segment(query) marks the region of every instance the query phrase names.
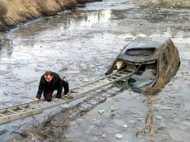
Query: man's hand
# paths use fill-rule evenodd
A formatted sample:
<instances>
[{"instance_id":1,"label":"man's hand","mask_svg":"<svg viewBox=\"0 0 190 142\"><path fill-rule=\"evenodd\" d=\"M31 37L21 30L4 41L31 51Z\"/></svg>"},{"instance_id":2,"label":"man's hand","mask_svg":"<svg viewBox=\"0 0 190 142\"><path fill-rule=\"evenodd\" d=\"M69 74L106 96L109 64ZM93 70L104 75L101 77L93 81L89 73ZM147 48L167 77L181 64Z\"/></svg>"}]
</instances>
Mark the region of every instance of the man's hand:
<instances>
[{"instance_id":1,"label":"man's hand","mask_svg":"<svg viewBox=\"0 0 190 142\"><path fill-rule=\"evenodd\" d=\"M39 98L35 98L35 101L39 101L40 99Z\"/></svg>"}]
</instances>

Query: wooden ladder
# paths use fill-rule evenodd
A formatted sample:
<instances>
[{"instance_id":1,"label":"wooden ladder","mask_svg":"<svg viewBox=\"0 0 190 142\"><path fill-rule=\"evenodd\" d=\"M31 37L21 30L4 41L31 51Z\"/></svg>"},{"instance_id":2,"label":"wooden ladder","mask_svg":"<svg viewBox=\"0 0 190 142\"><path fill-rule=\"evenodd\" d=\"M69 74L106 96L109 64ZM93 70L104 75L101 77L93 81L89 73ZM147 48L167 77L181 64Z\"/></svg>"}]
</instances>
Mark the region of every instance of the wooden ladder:
<instances>
[{"instance_id":1,"label":"wooden ladder","mask_svg":"<svg viewBox=\"0 0 190 142\"><path fill-rule=\"evenodd\" d=\"M130 73L126 71L121 71L114 73L98 79L94 81L86 83L71 89L69 93L67 94L73 97L73 99L61 99L53 98L51 102L48 102L44 100L41 100L38 102L35 101L19 105L11 107L0 109L0 125L8 123L12 121L24 118L42 113L43 113L44 110L51 108L68 103L75 100L82 98L86 96L90 93L97 90L103 88L101 87L107 86L111 84L121 80L125 78L129 77L134 73L132 72Z\"/></svg>"}]
</instances>

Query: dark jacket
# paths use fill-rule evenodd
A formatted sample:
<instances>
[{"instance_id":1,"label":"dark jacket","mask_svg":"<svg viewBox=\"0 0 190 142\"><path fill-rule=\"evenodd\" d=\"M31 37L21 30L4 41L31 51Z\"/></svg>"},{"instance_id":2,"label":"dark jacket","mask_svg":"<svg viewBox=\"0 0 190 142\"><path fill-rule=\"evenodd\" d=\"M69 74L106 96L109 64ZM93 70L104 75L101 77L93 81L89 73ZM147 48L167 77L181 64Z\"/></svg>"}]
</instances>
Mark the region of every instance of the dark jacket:
<instances>
[{"instance_id":1,"label":"dark jacket","mask_svg":"<svg viewBox=\"0 0 190 142\"><path fill-rule=\"evenodd\" d=\"M53 72L52 73L53 77L51 81L51 82L48 83L45 79L44 75L42 75L40 81L37 94L36 97L37 98L39 98L40 99L43 92L54 92L52 91L57 90L57 94L56 97L59 98L61 97L62 91L62 87L63 87L61 78L60 77L57 73Z\"/></svg>"}]
</instances>

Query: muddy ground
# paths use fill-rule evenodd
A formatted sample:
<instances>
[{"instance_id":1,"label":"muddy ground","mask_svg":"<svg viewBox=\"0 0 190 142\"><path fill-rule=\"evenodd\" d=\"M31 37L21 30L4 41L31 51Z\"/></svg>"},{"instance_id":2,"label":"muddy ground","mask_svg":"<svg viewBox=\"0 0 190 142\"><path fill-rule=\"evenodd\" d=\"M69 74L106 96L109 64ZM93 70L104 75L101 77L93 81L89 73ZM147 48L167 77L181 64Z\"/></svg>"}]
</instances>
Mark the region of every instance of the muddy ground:
<instances>
[{"instance_id":1,"label":"muddy ground","mask_svg":"<svg viewBox=\"0 0 190 142\"><path fill-rule=\"evenodd\" d=\"M6 33L5 37L9 40L2 43L0 53L0 83L1 87L0 94L0 107L6 107L23 103L29 102L35 98L36 93L40 77L46 69L58 72L61 76L65 75L70 83L71 88L88 81L92 81L104 75L108 67L119 53L122 48L133 39L140 36L144 37L167 36L171 37L177 47L178 47L181 59L181 66L176 76L156 95L149 98L141 94L135 93L120 84L115 84L97 91L92 98L85 100L81 100L46 111L43 114L22 120L15 121L0 127L0 141L59 141L86 142L91 141L104 142L113 142L117 141L126 142L140 142L153 141L160 142L183 141L187 142L190 138L189 134L190 130L190 107L189 100L190 72L189 74L190 64L189 50L190 42L190 10L179 8L166 8L140 7L129 0L105 0L102 2L88 3L85 8L78 8L74 10L68 10L53 17L43 18L37 20L20 26ZM144 122L147 117L148 119L147 123Z\"/></svg>"}]
</instances>

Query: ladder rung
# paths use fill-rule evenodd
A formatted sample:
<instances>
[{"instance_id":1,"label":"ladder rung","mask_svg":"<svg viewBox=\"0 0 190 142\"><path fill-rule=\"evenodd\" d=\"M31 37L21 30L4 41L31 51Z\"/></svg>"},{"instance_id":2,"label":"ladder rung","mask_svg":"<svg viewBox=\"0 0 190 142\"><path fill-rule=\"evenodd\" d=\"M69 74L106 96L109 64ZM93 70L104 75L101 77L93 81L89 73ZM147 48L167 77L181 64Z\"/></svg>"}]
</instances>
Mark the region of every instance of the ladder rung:
<instances>
[{"instance_id":1,"label":"ladder rung","mask_svg":"<svg viewBox=\"0 0 190 142\"><path fill-rule=\"evenodd\" d=\"M6 115L0 113L0 116L5 117Z\"/></svg>"},{"instance_id":2,"label":"ladder rung","mask_svg":"<svg viewBox=\"0 0 190 142\"><path fill-rule=\"evenodd\" d=\"M12 113L16 114L18 113L10 109L8 109L6 110Z\"/></svg>"},{"instance_id":3,"label":"ladder rung","mask_svg":"<svg viewBox=\"0 0 190 142\"><path fill-rule=\"evenodd\" d=\"M28 109L25 108L21 106L18 106L19 109L27 111Z\"/></svg>"}]
</instances>

